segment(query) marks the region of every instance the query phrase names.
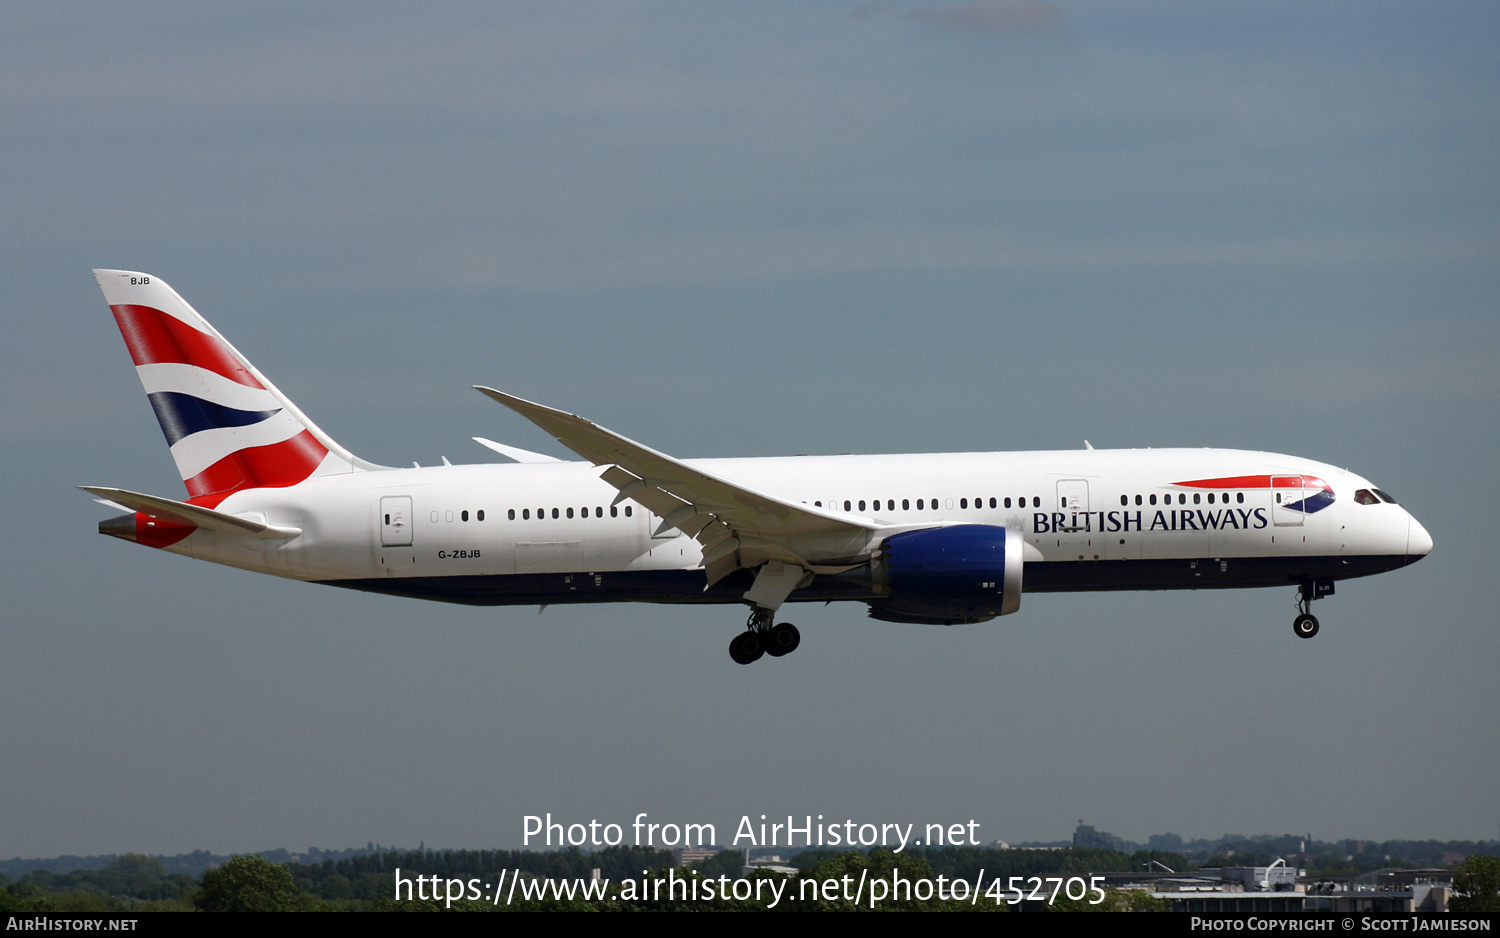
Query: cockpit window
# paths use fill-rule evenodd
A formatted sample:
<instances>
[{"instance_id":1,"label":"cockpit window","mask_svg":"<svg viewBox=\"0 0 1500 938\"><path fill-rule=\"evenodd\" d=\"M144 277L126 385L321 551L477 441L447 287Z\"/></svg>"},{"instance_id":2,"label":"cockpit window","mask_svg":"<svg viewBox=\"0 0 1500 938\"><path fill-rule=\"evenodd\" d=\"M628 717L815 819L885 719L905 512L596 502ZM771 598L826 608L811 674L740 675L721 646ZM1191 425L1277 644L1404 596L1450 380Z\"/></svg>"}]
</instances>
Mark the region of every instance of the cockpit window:
<instances>
[{"instance_id":1,"label":"cockpit window","mask_svg":"<svg viewBox=\"0 0 1500 938\"><path fill-rule=\"evenodd\" d=\"M1392 496L1380 489L1373 489L1374 493L1382 500L1393 505L1398 503Z\"/></svg>"},{"instance_id":2,"label":"cockpit window","mask_svg":"<svg viewBox=\"0 0 1500 938\"><path fill-rule=\"evenodd\" d=\"M1362 505L1369 505L1378 504L1379 500L1370 490L1364 489L1360 489L1355 492L1354 497L1355 502Z\"/></svg>"}]
</instances>

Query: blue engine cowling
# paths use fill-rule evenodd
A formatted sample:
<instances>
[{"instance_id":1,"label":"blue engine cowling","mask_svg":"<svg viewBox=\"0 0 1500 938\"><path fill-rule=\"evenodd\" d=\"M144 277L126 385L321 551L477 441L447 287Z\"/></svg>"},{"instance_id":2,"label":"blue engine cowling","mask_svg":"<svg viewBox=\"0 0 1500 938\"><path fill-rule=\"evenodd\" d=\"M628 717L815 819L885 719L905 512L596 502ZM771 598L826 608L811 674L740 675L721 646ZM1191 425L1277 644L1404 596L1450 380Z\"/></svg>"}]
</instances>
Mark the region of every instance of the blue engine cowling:
<instances>
[{"instance_id":1,"label":"blue engine cowling","mask_svg":"<svg viewBox=\"0 0 1500 938\"><path fill-rule=\"evenodd\" d=\"M980 622L1018 611L1022 588L1022 539L1020 533L999 526L967 524L905 532L886 538L871 564L873 590L878 598L871 602L870 616L889 621L943 623L947 624Z\"/></svg>"}]
</instances>

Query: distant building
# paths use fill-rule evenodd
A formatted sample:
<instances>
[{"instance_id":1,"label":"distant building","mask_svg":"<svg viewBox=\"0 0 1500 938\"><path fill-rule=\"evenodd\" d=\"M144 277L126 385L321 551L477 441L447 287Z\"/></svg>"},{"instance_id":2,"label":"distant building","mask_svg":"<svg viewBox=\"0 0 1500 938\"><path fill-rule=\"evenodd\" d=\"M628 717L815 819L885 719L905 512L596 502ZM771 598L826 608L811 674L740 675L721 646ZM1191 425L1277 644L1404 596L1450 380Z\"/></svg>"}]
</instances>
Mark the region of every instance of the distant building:
<instances>
[{"instance_id":1,"label":"distant building","mask_svg":"<svg viewBox=\"0 0 1500 938\"><path fill-rule=\"evenodd\" d=\"M674 850L674 857L678 866L683 867L717 856L720 850L715 848L695 847L685 847Z\"/></svg>"},{"instance_id":2,"label":"distant building","mask_svg":"<svg viewBox=\"0 0 1500 938\"><path fill-rule=\"evenodd\" d=\"M1073 836L1073 847L1082 848L1112 850L1123 852L1131 852L1131 844L1111 833L1096 830L1093 826L1083 824L1080 819Z\"/></svg>"}]
</instances>

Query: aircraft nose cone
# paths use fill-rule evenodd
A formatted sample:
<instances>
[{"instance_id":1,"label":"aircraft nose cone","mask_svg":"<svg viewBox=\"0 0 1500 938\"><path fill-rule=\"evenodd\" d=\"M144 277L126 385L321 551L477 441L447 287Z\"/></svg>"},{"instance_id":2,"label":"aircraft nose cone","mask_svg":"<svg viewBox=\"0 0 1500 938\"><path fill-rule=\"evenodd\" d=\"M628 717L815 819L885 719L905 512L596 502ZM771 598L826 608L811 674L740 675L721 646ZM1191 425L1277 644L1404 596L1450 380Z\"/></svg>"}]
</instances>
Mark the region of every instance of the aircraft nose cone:
<instances>
[{"instance_id":1,"label":"aircraft nose cone","mask_svg":"<svg viewBox=\"0 0 1500 938\"><path fill-rule=\"evenodd\" d=\"M1421 524L1409 516L1408 521L1407 557L1409 563L1413 562L1430 553L1434 545L1431 536Z\"/></svg>"}]
</instances>

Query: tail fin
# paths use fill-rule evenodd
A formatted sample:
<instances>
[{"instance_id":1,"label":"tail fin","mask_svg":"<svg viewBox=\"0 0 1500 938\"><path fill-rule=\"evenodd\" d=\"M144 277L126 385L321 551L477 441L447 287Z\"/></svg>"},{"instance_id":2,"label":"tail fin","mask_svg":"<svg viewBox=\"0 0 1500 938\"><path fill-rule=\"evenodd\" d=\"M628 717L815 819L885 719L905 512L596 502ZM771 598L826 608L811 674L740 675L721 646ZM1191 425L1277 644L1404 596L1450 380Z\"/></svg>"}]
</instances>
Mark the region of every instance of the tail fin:
<instances>
[{"instance_id":1,"label":"tail fin","mask_svg":"<svg viewBox=\"0 0 1500 938\"><path fill-rule=\"evenodd\" d=\"M380 468L354 456L327 436L166 283L152 276L132 271L94 270L95 275L110 306L193 503L212 507L239 489L294 486L312 476Z\"/></svg>"}]
</instances>

